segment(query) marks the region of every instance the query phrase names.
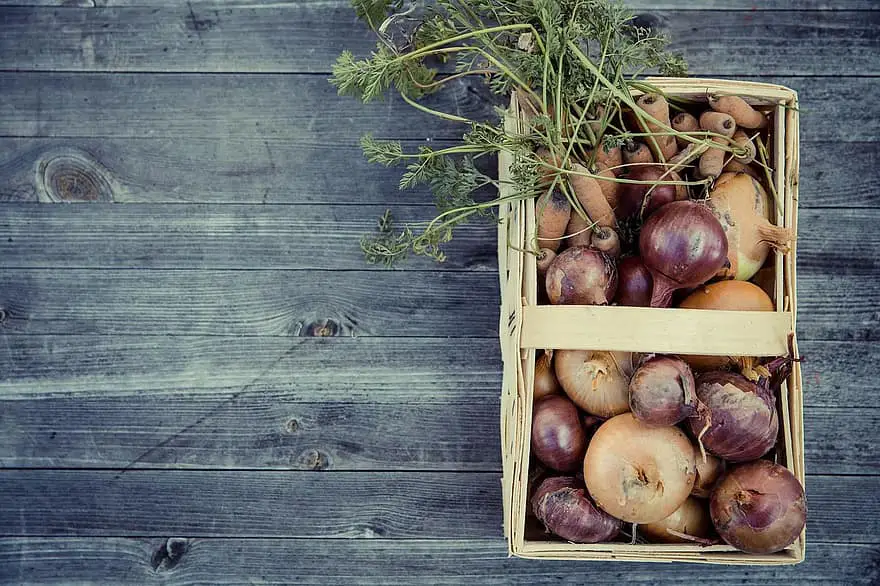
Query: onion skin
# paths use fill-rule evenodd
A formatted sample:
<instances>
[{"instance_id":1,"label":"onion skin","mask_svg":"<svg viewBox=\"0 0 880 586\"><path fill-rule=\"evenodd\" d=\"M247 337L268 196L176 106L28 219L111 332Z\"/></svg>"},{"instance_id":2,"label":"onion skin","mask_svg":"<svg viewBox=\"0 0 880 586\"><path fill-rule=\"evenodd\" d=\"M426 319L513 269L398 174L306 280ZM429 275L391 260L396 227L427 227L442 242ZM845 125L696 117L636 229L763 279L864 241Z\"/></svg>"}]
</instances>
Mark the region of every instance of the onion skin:
<instances>
[{"instance_id":1,"label":"onion skin","mask_svg":"<svg viewBox=\"0 0 880 586\"><path fill-rule=\"evenodd\" d=\"M679 304L679 308L739 311L775 311L773 302L763 289L752 283L745 281L728 280L714 283L700 287L689 295ZM683 355L680 357L695 370L702 371L727 369L735 363L734 357L726 356Z\"/></svg>"},{"instance_id":2,"label":"onion skin","mask_svg":"<svg viewBox=\"0 0 880 586\"><path fill-rule=\"evenodd\" d=\"M534 407L531 441L532 452L545 465L556 470L564 472L576 470L583 459L587 444L587 438L577 408L569 399L559 395L547 397L537 402Z\"/></svg>"},{"instance_id":3,"label":"onion skin","mask_svg":"<svg viewBox=\"0 0 880 586\"><path fill-rule=\"evenodd\" d=\"M653 278L650 272L639 257L626 257L618 263L618 286L614 302L622 306L628 306L649 307L653 288Z\"/></svg>"},{"instance_id":4,"label":"onion skin","mask_svg":"<svg viewBox=\"0 0 880 586\"><path fill-rule=\"evenodd\" d=\"M722 225L728 240L729 267L720 271L718 277L732 277L738 280L750 280L763 265L772 249L786 251L793 237L791 231L774 225L769 221L773 210L770 199L759 181L745 173L726 173L719 176L709 196L708 205Z\"/></svg>"},{"instance_id":5,"label":"onion skin","mask_svg":"<svg viewBox=\"0 0 880 586\"><path fill-rule=\"evenodd\" d=\"M555 368L557 379L568 397L580 408L590 414L603 418L611 417L629 410L628 388L630 378L633 372L633 358L631 353L618 352L569 350L556 350L555 355Z\"/></svg>"},{"instance_id":6,"label":"onion skin","mask_svg":"<svg viewBox=\"0 0 880 586\"><path fill-rule=\"evenodd\" d=\"M685 362L677 358L666 356L655 356L642 363L632 376L629 387L629 402L632 413L643 422L653 425L674 425L692 415L696 409L695 381L692 372Z\"/></svg>"},{"instance_id":7,"label":"onion skin","mask_svg":"<svg viewBox=\"0 0 880 586\"><path fill-rule=\"evenodd\" d=\"M679 508L667 517L656 522L640 525L638 529L642 535L647 536L652 542L671 543L692 543L692 541L670 533L667 529L694 537L706 539L712 526L707 503L693 497L688 497Z\"/></svg>"},{"instance_id":8,"label":"onion skin","mask_svg":"<svg viewBox=\"0 0 880 586\"><path fill-rule=\"evenodd\" d=\"M729 372L714 371L699 375L697 379L697 397L705 408L698 409L697 414L689 420L691 430L708 451L715 455L732 462L743 462L759 458L768 452L776 443L779 423L773 393L768 389L750 381L742 375Z\"/></svg>"},{"instance_id":9,"label":"onion skin","mask_svg":"<svg viewBox=\"0 0 880 586\"><path fill-rule=\"evenodd\" d=\"M561 388L556 378L552 363L552 351L546 351L536 361L534 389L534 396L533 400L537 401L547 396L561 393Z\"/></svg>"},{"instance_id":10,"label":"onion skin","mask_svg":"<svg viewBox=\"0 0 880 586\"><path fill-rule=\"evenodd\" d=\"M556 257L549 267L545 278L548 297L552 304L597 305L605 305L613 299L617 286L617 271L614 262L604 253L582 246L575 246L564 251Z\"/></svg>"},{"instance_id":11,"label":"onion skin","mask_svg":"<svg viewBox=\"0 0 880 586\"><path fill-rule=\"evenodd\" d=\"M696 477L694 487L691 494L696 497L703 498L709 498L714 487L725 472L726 466L725 461L710 454L706 454L705 462L700 452L699 447L695 447L696 459Z\"/></svg>"},{"instance_id":12,"label":"onion skin","mask_svg":"<svg viewBox=\"0 0 880 586\"><path fill-rule=\"evenodd\" d=\"M795 541L801 533L805 525L807 512L804 488L795 476L783 466L764 460L758 460L737 466L727 473L714 490L710 502L710 512L713 524L724 541L736 548L749 553L766 554L780 551Z\"/></svg>"},{"instance_id":13,"label":"onion skin","mask_svg":"<svg viewBox=\"0 0 880 586\"><path fill-rule=\"evenodd\" d=\"M643 262L651 272L654 282L651 303L651 307L669 307L674 290L700 285L715 275L727 263L727 240L720 222L705 205L692 201L676 201L663 206L644 223L639 237L639 250Z\"/></svg>"},{"instance_id":14,"label":"onion skin","mask_svg":"<svg viewBox=\"0 0 880 586\"><path fill-rule=\"evenodd\" d=\"M609 515L595 506L586 494L583 485L573 477L551 477L544 480L539 486L531 500L533 514L544 524L546 529L562 538L575 543L595 543L608 541L617 536L622 526L621 521Z\"/></svg>"},{"instance_id":15,"label":"onion skin","mask_svg":"<svg viewBox=\"0 0 880 586\"><path fill-rule=\"evenodd\" d=\"M668 203L687 199L686 185L658 185L627 183L622 183L618 191L618 205L615 213L619 219L635 217L647 217L662 206ZM645 165L640 165L628 171L622 177L630 180L660 182L681 181L681 177L674 171L668 172L663 166Z\"/></svg>"},{"instance_id":16,"label":"onion skin","mask_svg":"<svg viewBox=\"0 0 880 586\"><path fill-rule=\"evenodd\" d=\"M631 523L652 523L669 516L686 500L692 490L695 478L695 456L691 442L679 428L668 426L650 426L640 421L630 412L608 419L598 430L589 444L584 462L584 478L589 493L599 507L612 516Z\"/></svg>"}]
</instances>

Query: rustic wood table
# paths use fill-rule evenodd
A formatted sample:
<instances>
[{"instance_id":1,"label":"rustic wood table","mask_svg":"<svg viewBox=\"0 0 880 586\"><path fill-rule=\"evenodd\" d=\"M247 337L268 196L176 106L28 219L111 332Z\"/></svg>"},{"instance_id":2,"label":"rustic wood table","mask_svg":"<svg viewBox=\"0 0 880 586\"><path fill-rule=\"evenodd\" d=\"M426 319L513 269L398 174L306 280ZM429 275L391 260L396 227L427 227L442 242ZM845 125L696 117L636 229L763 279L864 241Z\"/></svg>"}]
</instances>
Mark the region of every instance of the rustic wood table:
<instances>
[{"instance_id":1,"label":"rustic wood table","mask_svg":"<svg viewBox=\"0 0 880 586\"><path fill-rule=\"evenodd\" d=\"M697 75L773 81L799 90L802 106L799 333L804 361L807 486L809 509L807 562L791 569L508 560L501 525L499 418L498 286L493 225L475 225L460 231L443 266L416 259L395 272L364 265L357 241L388 205L404 220L430 217L427 193L398 193L399 172L367 164L356 143L366 131L407 141L455 141L462 130L421 115L396 99L367 106L338 97L327 81L331 61L346 46L365 54L371 39L343 0L272 2L176 2L172 0L0 0L0 508L0 584L422 583L877 584L880 579L880 397L869 371L880 358L880 293L878 259L880 132L880 4L876 0L630 1L646 21L669 32ZM446 109L476 114L491 108L485 89L464 80L432 102Z\"/></svg>"}]
</instances>

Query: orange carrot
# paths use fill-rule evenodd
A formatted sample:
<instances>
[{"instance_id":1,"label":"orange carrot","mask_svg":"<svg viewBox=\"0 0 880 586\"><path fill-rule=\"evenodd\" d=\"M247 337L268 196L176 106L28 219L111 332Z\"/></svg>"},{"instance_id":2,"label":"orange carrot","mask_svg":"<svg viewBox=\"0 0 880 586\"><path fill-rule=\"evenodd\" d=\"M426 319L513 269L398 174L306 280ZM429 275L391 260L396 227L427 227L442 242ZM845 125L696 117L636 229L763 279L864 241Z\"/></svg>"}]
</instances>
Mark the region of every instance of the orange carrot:
<instances>
[{"instance_id":1,"label":"orange carrot","mask_svg":"<svg viewBox=\"0 0 880 586\"><path fill-rule=\"evenodd\" d=\"M565 233L567 237L565 240L566 246L589 246L591 243L591 239L593 231L590 227L593 223L583 218L577 212L573 212L570 219Z\"/></svg>"},{"instance_id":2,"label":"orange carrot","mask_svg":"<svg viewBox=\"0 0 880 586\"><path fill-rule=\"evenodd\" d=\"M730 137L736 132L736 123L733 117L727 114L709 110L701 114L699 121L700 127L704 130L710 131Z\"/></svg>"},{"instance_id":3,"label":"orange carrot","mask_svg":"<svg viewBox=\"0 0 880 586\"><path fill-rule=\"evenodd\" d=\"M699 176L706 178L716 178L721 174L724 165L725 153L723 149L710 147L700 158L698 169ZM724 140L719 138L713 138L712 141L720 144Z\"/></svg>"},{"instance_id":4,"label":"orange carrot","mask_svg":"<svg viewBox=\"0 0 880 586\"><path fill-rule=\"evenodd\" d=\"M649 147L645 143L637 141L632 141L622 147L623 160L625 164L642 163L653 163L654 159Z\"/></svg>"},{"instance_id":5,"label":"orange carrot","mask_svg":"<svg viewBox=\"0 0 880 586\"><path fill-rule=\"evenodd\" d=\"M747 134L742 130L737 130L732 137L737 146L746 150L746 156L735 156L734 160L744 165L747 165L755 160L756 153L756 149L748 134Z\"/></svg>"},{"instance_id":6,"label":"orange carrot","mask_svg":"<svg viewBox=\"0 0 880 586\"><path fill-rule=\"evenodd\" d=\"M678 132L687 133L696 133L699 129L699 122L694 116L686 112L683 112L676 115L671 121L671 127ZM676 137L677 144L679 148L685 148L687 145L692 143L681 138Z\"/></svg>"},{"instance_id":7,"label":"orange carrot","mask_svg":"<svg viewBox=\"0 0 880 586\"><path fill-rule=\"evenodd\" d=\"M601 145L595 149L595 155L594 159L597 164L600 163L608 167L613 167L618 168L623 164L623 160L621 150L619 147L615 147L607 151ZM615 168L615 175L617 171Z\"/></svg>"},{"instance_id":8,"label":"orange carrot","mask_svg":"<svg viewBox=\"0 0 880 586\"><path fill-rule=\"evenodd\" d=\"M620 185L617 181L613 181L616 177L615 172L602 163L596 162L597 171L596 175L606 178L608 180L603 180L597 179L604 196L609 205L612 209L616 208L618 204L618 193Z\"/></svg>"},{"instance_id":9,"label":"orange carrot","mask_svg":"<svg viewBox=\"0 0 880 586\"><path fill-rule=\"evenodd\" d=\"M665 97L659 94L649 93L641 96L637 99L637 104L642 110L667 127L670 127L669 105ZM677 152L677 146L674 135L660 135L656 136L647 137L649 144L653 142L657 149L662 155L665 160L671 157ZM650 120L644 122L645 131L651 133L658 133L669 132L666 128Z\"/></svg>"},{"instance_id":10,"label":"orange carrot","mask_svg":"<svg viewBox=\"0 0 880 586\"><path fill-rule=\"evenodd\" d=\"M548 191L537 199L536 206L538 244L541 248L547 248L555 252L561 245L561 238L564 234L571 214L571 206L567 198L557 191Z\"/></svg>"},{"instance_id":11,"label":"orange carrot","mask_svg":"<svg viewBox=\"0 0 880 586\"><path fill-rule=\"evenodd\" d=\"M597 180L584 175L570 174L569 181L576 197L591 221L599 226L616 227L616 221L613 210L607 201ZM587 169L579 164L572 164L572 170L576 173L588 173Z\"/></svg>"},{"instance_id":12,"label":"orange carrot","mask_svg":"<svg viewBox=\"0 0 880 586\"><path fill-rule=\"evenodd\" d=\"M732 116L738 126L749 129L763 128L767 126L768 120L764 114L756 110L744 100L737 96L716 96L714 95L709 97L709 105L715 111L728 114Z\"/></svg>"}]
</instances>

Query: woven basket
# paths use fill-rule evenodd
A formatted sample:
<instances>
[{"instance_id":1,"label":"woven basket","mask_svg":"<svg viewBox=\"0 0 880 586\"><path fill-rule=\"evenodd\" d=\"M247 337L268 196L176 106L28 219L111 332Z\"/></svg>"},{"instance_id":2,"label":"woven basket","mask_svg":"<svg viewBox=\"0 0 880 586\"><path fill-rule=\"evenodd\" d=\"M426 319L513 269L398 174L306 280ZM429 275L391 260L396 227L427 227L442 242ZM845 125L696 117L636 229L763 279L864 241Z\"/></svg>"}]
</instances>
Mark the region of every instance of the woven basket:
<instances>
[{"instance_id":1,"label":"woven basket","mask_svg":"<svg viewBox=\"0 0 880 586\"><path fill-rule=\"evenodd\" d=\"M531 200L506 204L500 211L498 254L501 293L500 338L504 368L501 405L504 529L511 554L527 558L716 563L754 565L794 564L804 560L805 534L785 550L769 555L748 554L725 545L705 546L694 544L631 544L624 542L578 545L553 538L528 513L528 482L535 359L537 349L582 349L695 354L766 356L787 355L789 335L796 330L796 243L787 254L775 254L775 312L741 312L601 306L538 306L536 256L521 252L535 238L535 201ZM668 95L704 102L709 94L737 95L765 109L772 107L770 145L775 189L783 205L777 207L776 223L797 232L798 153L799 149L797 94L788 88L769 84L707 79L652 78L647 80ZM779 461L804 483L802 392L801 368L796 362L791 376L783 385L776 404L780 415L782 445L778 446ZM520 115L514 95L504 124L510 133L520 129ZM499 177L503 186L510 175L511 156L503 153L499 158Z\"/></svg>"}]
</instances>

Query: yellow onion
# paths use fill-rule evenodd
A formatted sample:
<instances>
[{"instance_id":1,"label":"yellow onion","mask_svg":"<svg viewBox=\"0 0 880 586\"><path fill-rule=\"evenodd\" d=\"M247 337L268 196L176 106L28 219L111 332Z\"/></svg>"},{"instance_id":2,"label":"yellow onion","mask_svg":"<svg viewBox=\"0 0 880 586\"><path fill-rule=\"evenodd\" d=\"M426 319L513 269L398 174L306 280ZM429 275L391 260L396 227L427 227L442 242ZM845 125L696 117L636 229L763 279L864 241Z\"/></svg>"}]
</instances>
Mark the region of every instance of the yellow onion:
<instances>
[{"instance_id":1,"label":"yellow onion","mask_svg":"<svg viewBox=\"0 0 880 586\"><path fill-rule=\"evenodd\" d=\"M689 497L670 515L656 522L639 525L638 530L652 541L666 543L688 543L693 542L682 535L703 539L707 539L711 526L711 522L707 503L693 497Z\"/></svg>"},{"instance_id":2,"label":"yellow onion","mask_svg":"<svg viewBox=\"0 0 880 586\"><path fill-rule=\"evenodd\" d=\"M568 397L579 407L588 413L599 417L606 418L629 411L629 382L634 370L633 353L577 350L556 350L554 360L557 379Z\"/></svg>"}]
</instances>

